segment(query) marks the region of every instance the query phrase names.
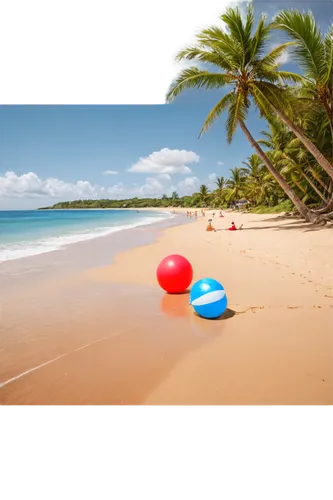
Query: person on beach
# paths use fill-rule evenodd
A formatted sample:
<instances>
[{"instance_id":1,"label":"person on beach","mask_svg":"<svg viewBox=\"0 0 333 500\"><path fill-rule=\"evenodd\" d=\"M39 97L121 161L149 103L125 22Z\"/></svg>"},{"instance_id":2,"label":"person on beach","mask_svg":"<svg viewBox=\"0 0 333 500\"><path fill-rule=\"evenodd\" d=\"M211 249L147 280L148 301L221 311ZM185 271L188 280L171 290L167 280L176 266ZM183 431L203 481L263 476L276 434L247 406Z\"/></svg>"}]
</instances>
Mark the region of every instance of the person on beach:
<instances>
[{"instance_id":1,"label":"person on beach","mask_svg":"<svg viewBox=\"0 0 333 500\"><path fill-rule=\"evenodd\" d=\"M209 219L208 222L208 224L206 228L206 231L216 231L214 227L213 227L211 223L212 221L212 219Z\"/></svg>"},{"instance_id":2,"label":"person on beach","mask_svg":"<svg viewBox=\"0 0 333 500\"><path fill-rule=\"evenodd\" d=\"M232 226L227 229L228 230L230 231L241 230L243 226L243 224L237 229L234 222L232 222L231 225Z\"/></svg>"},{"instance_id":3,"label":"person on beach","mask_svg":"<svg viewBox=\"0 0 333 500\"><path fill-rule=\"evenodd\" d=\"M222 210L220 210L219 217L222 218L224 217Z\"/></svg>"}]
</instances>

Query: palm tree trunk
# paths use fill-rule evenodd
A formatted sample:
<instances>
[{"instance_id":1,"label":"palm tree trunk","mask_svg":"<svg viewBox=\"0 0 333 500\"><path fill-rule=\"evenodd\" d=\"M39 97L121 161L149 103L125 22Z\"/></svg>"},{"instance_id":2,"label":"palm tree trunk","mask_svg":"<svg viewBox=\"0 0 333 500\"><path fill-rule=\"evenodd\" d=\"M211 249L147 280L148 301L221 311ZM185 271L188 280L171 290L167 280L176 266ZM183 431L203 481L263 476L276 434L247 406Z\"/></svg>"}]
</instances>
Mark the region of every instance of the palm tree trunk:
<instances>
[{"instance_id":1,"label":"palm tree trunk","mask_svg":"<svg viewBox=\"0 0 333 500\"><path fill-rule=\"evenodd\" d=\"M302 175L309 184L311 187L322 200L326 203L327 203L327 199L325 197L315 185L310 178L306 175L304 171L301 170L301 173Z\"/></svg>"},{"instance_id":2,"label":"palm tree trunk","mask_svg":"<svg viewBox=\"0 0 333 500\"><path fill-rule=\"evenodd\" d=\"M325 192L327 192L329 199L327 200L325 205L319 208L314 210L316 213L320 213L325 214L325 215L333 210L333 184L332 180L330 180L328 186L325 186Z\"/></svg>"},{"instance_id":3,"label":"palm tree trunk","mask_svg":"<svg viewBox=\"0 0 333 500\"><path fill-rule=\"evenodd\" d=\"M248 140L251 145L256 151L258 155L264 163L271 174L275 179L289 198L306 221L314 223L318 223L322 221L322 217L311 211L300 199L277 170L274 167L268 158L259 145L254 139L243 121L239 119L239 124L241 128Z\"/></svg>"},{"instance_id":4,"label":"palm tree trunk","mask_svg":"<svg viewBox=\"0 0 333 500\"><path fill-rule=\"evenodd\" d=\"M313 167L309 166L309 169L312 175L317 182L322 186L325 191L327 190L327 188L325 184L320 178L320 177Z\"/></svg>"},{"instance_id":5,"label":"palm tree trunk","mask_svg":"<svg viewBox=\"0 0 333 500\"><path fill-rule=\"evenodd\" d=\"M319 196L324 202L325 203L327 203L327 198L325 198L325 197L315 185L312 181L307 175L301 167L288 155L285 156L292 161L294 165L298 166L298 170L303 177L308 183L311 187ZM325 189L325 186L320 179L318 179L320 183ZM312 172L311 168L313 167L310 167L311 172ZM317 179L317 175L315 178Z\"/></svg>"},{"instance_id":6,"label":"palm tree trunk","mask_svg":"<svg viewBox=\"0 0 333 500\"><path fill-rule=\"evenodd\" d=\"M321 214L325 214L331 212L333 209L333 191L329 199L325 206L319 209L314 210L316 213Z\"/></svg>"},{"instance_id":7,"label":"palm tree trunk","mask_svg":"<svg viewBox=\"0 0 333 500\"><path fill-rule=\"evenodd\" d=\"M324 106L329 120L330 128L332 137L333 139L333 112L327 100L324 101ZM332 94L332 101L333 99L333 92Z\"/></svg>"},{"instance_id":8,"label":"palm tree trunk","mask_svg":"<svg viewBox=\"0 0 333 500\"><path fill-rule=\"evenodd\" d=\"M333 167L330 163L317 148L305 135L301 129L296 125L280 110L273 106L276 112L279 117L285 124L296 136L303 144L316 160L321 167L327 172L329 176L333 179Z\"/></svg>"}]
</instances>

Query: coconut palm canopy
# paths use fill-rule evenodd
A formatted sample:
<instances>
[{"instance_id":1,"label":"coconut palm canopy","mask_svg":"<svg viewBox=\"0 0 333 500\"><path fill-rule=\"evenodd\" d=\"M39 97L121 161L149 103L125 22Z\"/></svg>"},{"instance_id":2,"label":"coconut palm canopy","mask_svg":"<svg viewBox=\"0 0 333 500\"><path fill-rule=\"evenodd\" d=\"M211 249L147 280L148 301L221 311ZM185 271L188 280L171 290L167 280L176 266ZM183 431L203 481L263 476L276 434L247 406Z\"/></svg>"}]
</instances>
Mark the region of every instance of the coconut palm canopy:
<instances>
[{"instance_id":1,"label":"coconut palm canopy","mask_svg":"<svg viewBox=\"0 0 333 500\"><path fill-rule=\"evenodd\" d=\"M166 99L169 103L188 88L225 89L224 94L209 113L202 126L199 136L208 131L211 126L225 111L226 117L225 127L227 142L231 142L237 128L241 128L262 163L270 175L262 176L260 189L256 187L253 196L258 200L268 195L273 179L306 219L313 222L320 222L324 219L307 205L314 189L310 184L305 188L299 178L308 179L301 174L303 166L293 167L289 177L283 176L285 172L272 154L266 154L260 144L254 139L246 125L246 120L250 107L255 106L266 120L278 119L291 135L287 137L297 145L298 151L316 171L330 193L326 207L320 209L330 211L333 200L332 188L333 168L330 157L323 145L327 140L327 129L331 123L329 116L332 110L332 102L328 98L332 80L333 47L332 29L323 37L312 16L293 11L281 13L269 23L265 14L261 15L259 21L255 24L253 5L250 5L244 18L238 8L229 8L220 18L224 26L213 26L202 31L196 37L197 43L180 51L175 59L193 61L197 64L182 70L170 86ZM289 46L295 53L295 58L306 70L304 75L280 70L279 58ZM241 195L242 181L245 173L242 168L231 169L231 177L228 182L230 197ZM267 46L272 30L284 30L291 39L268 51ZM328 115L319 132L314 130L313 125L321 111ZM251 165L249 174L253 182L258 182L259 167ZM310 60L320 55L322 62L315 64Z\"/></svg>"}]
</instances>

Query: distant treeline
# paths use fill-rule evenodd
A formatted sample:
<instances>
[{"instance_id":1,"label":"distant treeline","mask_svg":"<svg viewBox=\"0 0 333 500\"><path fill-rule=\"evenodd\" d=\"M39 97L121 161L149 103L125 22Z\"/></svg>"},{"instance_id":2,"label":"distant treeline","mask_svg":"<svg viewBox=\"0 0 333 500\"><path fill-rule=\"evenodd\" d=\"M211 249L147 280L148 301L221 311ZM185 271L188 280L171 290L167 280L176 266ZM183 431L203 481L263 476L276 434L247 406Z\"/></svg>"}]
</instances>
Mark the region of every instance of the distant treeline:
<instances>
[{"instance_id":1,"label":"distant treeline","mask_svg":"<svg viewBox=\"0 0 333 500\"><path fill-rule=\"evenodd\" d=\"M246 209L263 213L267 211L271 212L288 211L294 208L291 202L283 196L283 193L277 191L265 192L265 199L262 195L256 199L249 199L241 196L248 193L244 188L244 178L239 173L238 169L232 169L233 174L240 177L235 180L229 179L226 183L222 177L216 180L217 189L210 191L207 186L201 185L199 191L195 193L181 197L174 191L170 197L164 195L159 198L136 198L118 200L104 199L95 200L91 199L60 202L52 206L40 208L39 210L58 209L106 209L111 208L115 209L128 208L164 208L162 209L181 207L185 208L204 207L216 209L232 207Z\"/></svg>"},{"instance_id":2,"label":"distant treeline","mask_svg":"<svg viewBox=\"0 0 333 500\"><path fill-rule=\"evenodd\" d=\"M192 196L179 197L176 192L172 197L163 196L162 198L136 198L118 200L104 199L95 200L91 199L60 202L52 206L40 208L39 210L54 209L99 209L112 208L116 209L125 208L147 208L151 207L153 208L184 207L192 207L196 205L196 201L199 205L199 200L197 200Z\"/></svg>"}]
</instances>

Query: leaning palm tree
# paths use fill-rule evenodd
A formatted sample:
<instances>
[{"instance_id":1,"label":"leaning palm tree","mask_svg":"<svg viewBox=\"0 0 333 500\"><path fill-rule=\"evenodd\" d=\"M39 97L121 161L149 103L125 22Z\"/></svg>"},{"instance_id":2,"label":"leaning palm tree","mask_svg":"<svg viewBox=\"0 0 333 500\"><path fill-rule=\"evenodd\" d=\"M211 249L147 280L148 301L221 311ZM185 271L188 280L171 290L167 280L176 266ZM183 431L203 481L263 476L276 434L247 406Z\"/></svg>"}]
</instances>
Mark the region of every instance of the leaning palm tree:
<instances>
[{"instance_id":1,"label":"leaning palm tree","mask_svg":"<svg viewBox=\"0 0 333 500\"><path fill-rule=\"evenodd\" d=\"M271 25L266 23L266 15L262 14L260 18L256 29L253 34L254 22L254 9L250 5L244 23L238 8L234 9L229 8L220 18L226 25L226 31L214 26L204 30L197 36L198 45L184 49L178 54L177 59L195 60L199 63L207 63L216 67L215 72L197 67L191 67L183 70L170 86L166 99L170 102L186 89L204 87L208 89L227 87L232 88L215 106L208 115L201 130L200 135L209 129L223 111L228 110L226 125L227 139L230 144L238 125L242 130L246 137L273 176L304 218L308 221L317 222L322 219L310 210L300 199L273 165L253 137L245 124L246 119L252 100L259 109L262 115L267 116L275 110L267 96L275 92L274 103L286 101L283 87L274 84L280 81L301 81L301 76L278 70L277 59L291 43L286 43L274 49L266 55L262 55L271 30Z\"/></svg>"}]
</instances>

